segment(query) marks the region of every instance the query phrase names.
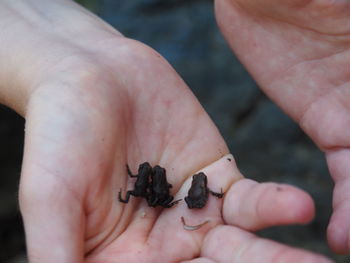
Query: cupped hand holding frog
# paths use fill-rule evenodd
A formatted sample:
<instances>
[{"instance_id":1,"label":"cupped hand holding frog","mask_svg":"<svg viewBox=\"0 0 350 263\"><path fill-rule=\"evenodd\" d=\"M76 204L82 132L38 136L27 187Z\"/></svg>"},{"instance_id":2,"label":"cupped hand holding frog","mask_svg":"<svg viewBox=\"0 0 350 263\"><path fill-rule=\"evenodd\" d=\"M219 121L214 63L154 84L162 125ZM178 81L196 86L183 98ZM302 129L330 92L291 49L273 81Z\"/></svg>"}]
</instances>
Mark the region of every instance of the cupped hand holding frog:
<instances>
[{"instance_id":1,"label":"cupped hand holding frog","mask_svg":"<svg viewBox=\"0 0 350 263\"><path fill-rule=\"evenodd\" d=\"M309 194L291 186L268 183L262 184L243 178L217 129L187 86L171 67L159 54L139 42L128 39L96 17L69 0L46 1L42 0L20 1L3 0L1 4L0 13L1 20L14 28L4 32L4 41L0 45L0 52L4 57L0 63L7 70L0 73L0 99L26 118L25 148L20 188L20 206L25 225L29 262L104 262L260 262L331 262L322 256L257 237L251 232L274 225L308 223L314 216L314 206ZM118 201L119 189L128 190L133 186L125 168L127 163L134 172L143 161L165 167L176 199L185 197L190 186L192 174L202 170L208 175L209 187L216 192L225 191L223 200L211 196L203 209L190 211L184 201L166 209L149 207L144 199L132 198L128 205ZM183 215L191 225L206 220L211 221L197 231L184 230L180 220Z\"/></svg>"}]
</instances>

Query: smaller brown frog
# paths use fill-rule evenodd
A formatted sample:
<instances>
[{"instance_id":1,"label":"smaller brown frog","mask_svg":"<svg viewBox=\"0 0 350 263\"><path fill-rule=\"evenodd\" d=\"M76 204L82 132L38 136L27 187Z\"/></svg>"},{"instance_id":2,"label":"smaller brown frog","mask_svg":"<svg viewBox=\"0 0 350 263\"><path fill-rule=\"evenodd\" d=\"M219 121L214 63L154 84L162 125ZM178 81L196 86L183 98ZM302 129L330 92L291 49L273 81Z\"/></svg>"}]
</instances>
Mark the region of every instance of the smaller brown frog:
<instances>
[{"instance_id":1,"label":"smaller brown frog","mask_svg":"<svg viewBox=\"0 0 350 263\"><path fill-rule=\"evenodd\" d=\"M205 205L207 201L209 196L209 192L213 195L219 198L222 198L224 194L211 191L207 186L207 176L202 172L199 173L194 175L193 174L191 188L189 189L187 198L185 196L185 200L189 209L196 208L203 208Z\"/></svg>"},{"instance_id":2,"label":"smaller brown frog","mask_svg":"<svg viewBox=\"0 0 350 263\"><path fill-rule=\"evenodd\" d=\"M119 201L124 203L128 203L131 194L132 195L136 197L143 197L148 198L149 194L150 178L152 174L152 169L151 165L147 162L140 164L138 170L138 174L133 176L127 164L127 171L129 176L131 177L135 177L137 178L134 185L134 190L131 190L127 191L125 199L122 199L121 194L121 189L119 192Z\"/></svg>"}]
</instances>

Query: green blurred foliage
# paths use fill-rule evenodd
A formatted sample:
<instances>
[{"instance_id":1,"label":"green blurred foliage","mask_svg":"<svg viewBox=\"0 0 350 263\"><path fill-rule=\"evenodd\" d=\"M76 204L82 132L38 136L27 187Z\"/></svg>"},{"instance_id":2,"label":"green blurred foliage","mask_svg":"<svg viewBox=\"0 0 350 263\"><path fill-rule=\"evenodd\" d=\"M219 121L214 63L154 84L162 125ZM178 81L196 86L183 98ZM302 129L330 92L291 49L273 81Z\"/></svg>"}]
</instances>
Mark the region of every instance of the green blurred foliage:
<instances>
[{"instance_id":1,"label":"green blurred foliage","mask_svg":"<svg viewBox=\"0 0 350 263\"><path fill-rule=\"evenodd\" d=\"M91 11L95 13L98 13L99 9L99 0L75 0L75 1Z\"/></svg>"}]
</instances>

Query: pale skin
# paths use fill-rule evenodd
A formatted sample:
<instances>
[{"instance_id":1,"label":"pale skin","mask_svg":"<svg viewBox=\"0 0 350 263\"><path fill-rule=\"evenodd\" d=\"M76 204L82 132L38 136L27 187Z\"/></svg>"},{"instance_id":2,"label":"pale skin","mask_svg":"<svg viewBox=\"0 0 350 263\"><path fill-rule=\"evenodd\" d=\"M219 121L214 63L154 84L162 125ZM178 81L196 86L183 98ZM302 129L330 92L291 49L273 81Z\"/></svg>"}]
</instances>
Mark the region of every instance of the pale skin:
<instances>
[{"instance_id":1,"label":"pale skin","mask_svg":"<svg viewBox=\"0 0 350 263\"><path fill-rule=\"evenodd\" d=\"M348 253L350 248L350 223L348 219L350 214L350 148L350 106L349 102L350 96L350 2L343 0L270 0L266 1L256 0L217 0L216 5L216 12L218 21L223 32L230 45L264 91L288 114L293 118L325 153L331 174L335 182L333 202L334 211L328 229L328 238L331 248L337 253Z\"/></svg>"},{"instance_id":2,"label":"pale skin","mask_svg":"<svg viewBox=\"0 0 350 263\"><path fill-rule=\"evenodd\" d=\"M25 148L20 187L20 206L25 226L29 262L75 262L197 262L248 262L252 263L291 262L332 262L322 256L257 237L251 232L275 225L308 223L314 216L314 205L308 194L292 186L269 183L262 184L243 178L217 129L183 81L161 56L141 43L128 39L96 17L69 0L1 0L0 5L0 23L2 35L0 46L0 100L26 118ZM117 195L120 188L126 190L132 188L132 180L128 178L125 167L126 162L135 174L138 164L145 161L167 167L169 181L176 199L185 197L190 184L190 175L203 170L208 174L210 189L219 192L221 187L225 193L223 200L210 197L206 208L200 211L189 211L184 201L170 209L149 208L146 202L133 197L128 204L118 202ZM181 215L190 224L197 225L205 219L211 222L197 231L187 231L182 228ZM221 21L224 32L230 15L225 12ZM220 8L228 2L217 2L217 13L220 18ZM228 10L235 11L232 5Z\"/></svg>"}]
</instances>

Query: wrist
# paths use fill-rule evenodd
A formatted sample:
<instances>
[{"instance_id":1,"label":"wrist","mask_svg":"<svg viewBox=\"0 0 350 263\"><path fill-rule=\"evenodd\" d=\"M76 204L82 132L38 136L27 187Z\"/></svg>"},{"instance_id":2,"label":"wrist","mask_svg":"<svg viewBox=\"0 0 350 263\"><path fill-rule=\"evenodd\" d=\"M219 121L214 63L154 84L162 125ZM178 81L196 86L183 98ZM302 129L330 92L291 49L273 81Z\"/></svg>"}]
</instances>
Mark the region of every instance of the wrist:
<instances>
[{"instance_id":1,"label":"wrist","mask_svg":"<svg viewBox=\"0 0 350 263\"><path fill-rule=\"evenodd\" d=\"M2 40L0 43L0 102L8 106L23 115L25 114L27 102L33 92L46 75L59 63L67 58L83 52L92 46L97 40L114 36L119 33L94 15L87 11L71 0L0 0L0 29L2 29Z\"/></svg>"},{"instance_id":2,"label":"wrist","mask_svg":"<svg viewBox=\"0 0 350 263\"><path fill-rule=\"evenodd\" d=\"M40 28L48 22L45 17L56 4L62 5L73 1L70 0L52 0L48 1L44 0L0 0L0 28L2 28L2 40L0 44L0 103L5 104L19 113L23 114L26 103L28 99L34 76L36 60L40 52L35 48L40 40L39 32Z\"/></svg>"}]
</instances>

